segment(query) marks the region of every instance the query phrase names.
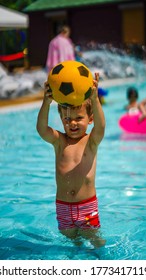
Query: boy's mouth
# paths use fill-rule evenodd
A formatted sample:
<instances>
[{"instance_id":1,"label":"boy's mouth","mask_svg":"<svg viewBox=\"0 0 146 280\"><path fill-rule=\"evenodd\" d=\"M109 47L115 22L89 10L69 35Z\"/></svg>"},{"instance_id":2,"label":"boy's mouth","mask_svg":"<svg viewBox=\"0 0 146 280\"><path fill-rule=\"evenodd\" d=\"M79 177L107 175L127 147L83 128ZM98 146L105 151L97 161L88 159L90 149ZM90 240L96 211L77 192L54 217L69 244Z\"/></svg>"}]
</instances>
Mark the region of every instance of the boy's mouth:
<instances>
[{"instance_id":1,"label":"boy's mouth","mask_svg":"<svg viewBox=\"0 0 146 280\"><path fill-rule=\"evenodd\" d=\"M78 128L70 128L70 131L75 132L79 131L78 130Z\"/></svg>"}]
</instances>

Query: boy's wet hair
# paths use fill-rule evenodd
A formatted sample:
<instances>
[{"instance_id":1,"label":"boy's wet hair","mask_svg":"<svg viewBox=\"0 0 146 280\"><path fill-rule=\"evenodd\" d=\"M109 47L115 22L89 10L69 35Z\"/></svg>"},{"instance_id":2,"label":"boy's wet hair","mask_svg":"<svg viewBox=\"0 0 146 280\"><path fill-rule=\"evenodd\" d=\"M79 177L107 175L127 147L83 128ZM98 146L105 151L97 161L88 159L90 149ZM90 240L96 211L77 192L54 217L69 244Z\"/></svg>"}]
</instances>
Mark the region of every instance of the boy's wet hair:
<instances>
[{"instance_id":1,"label":"boy's wet hair","mask_svg":"<svg viewBox=\"0 0 146 280\"><path fill-rule=\"evenodd\" d=\"M91 102L89 99L84 102L86 109L86 111L89 118L93 113ZM66 110L67 110L68 107L72 109L79 108L81 108L83 104L78 106L74 106L72 105L68 106L64 105L66 106L59 104L58 105L58 111L61 117L61 112L62 114L61 110L62 108Z\"/></svg>"},{"instance_id":2,"label":"boy's wet hair","mask_svg":"<svg viewBox=\"0 0 146 280\"><path fill-rule=\"evenodd\" d=\"M129 100L132 98L130 97L137 99L138 99L138 93L137 89L133 87L129 87L127 90L127 99Z\"/></svg>"}]
</instances>

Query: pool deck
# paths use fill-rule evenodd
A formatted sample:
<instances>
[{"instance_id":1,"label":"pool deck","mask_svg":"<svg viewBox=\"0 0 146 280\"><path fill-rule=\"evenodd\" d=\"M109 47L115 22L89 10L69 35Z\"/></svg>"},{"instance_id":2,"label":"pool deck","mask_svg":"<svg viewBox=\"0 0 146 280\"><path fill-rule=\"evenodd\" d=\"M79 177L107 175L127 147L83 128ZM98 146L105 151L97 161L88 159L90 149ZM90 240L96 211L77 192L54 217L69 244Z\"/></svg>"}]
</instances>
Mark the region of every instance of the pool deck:
<instances>
[{"instance_id":1,"label":"pool deck","mask_svg":"<svg viewBox=\"0 0 146 280\"><path fill-rule=\"evenodd\" d=\"M3 112L9 110L15 110L18 108L22 109L20 108L24 107L31 108L33 107L40 106L41 103L43 98L43 90L42 90L37 93L33 94L28 94L24 96L15 98L13 99L0 99L0 112ZM105 88L107 88L115 86L119 86L123 84L125 85L129 85L136 82L136 79L134 78L127 78L125 79L118 79L110 80L100 81L99 86Z\"/></svg>"},{"instance_id":2,"label":"pool deck","mask_svg":"<svg viewBox=\"0 0 146 280\"><path fill-rule=\"evenodd\" d=\"M34 94L28 94L24 96L15 98L13 99L0 99L0 107L11 106L15 106L21 104L33 102L36 102L42 100L43 96L43 90L39 92Z\"/></svg>"}]
</instances>

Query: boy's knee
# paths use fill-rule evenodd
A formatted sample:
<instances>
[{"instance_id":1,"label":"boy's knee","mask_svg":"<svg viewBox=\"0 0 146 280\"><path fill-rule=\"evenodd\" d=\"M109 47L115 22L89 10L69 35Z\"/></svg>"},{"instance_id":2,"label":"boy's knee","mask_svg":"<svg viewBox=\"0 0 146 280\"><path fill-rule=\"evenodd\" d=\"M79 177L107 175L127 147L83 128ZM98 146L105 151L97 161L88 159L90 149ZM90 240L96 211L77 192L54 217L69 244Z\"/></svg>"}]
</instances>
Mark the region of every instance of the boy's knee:
<instances>
[{"instance_id":1,"label":"boy's knee","mask_svg":"<svg viewBox=\"0 0 146 280\"><path fill-rule=\"evenodd\" d=\"M61 234L65 235L67 238L73 239L77 237L77 229L75 228L71 229L68 229L60 230Z\"/></svg>"}]
</instances>

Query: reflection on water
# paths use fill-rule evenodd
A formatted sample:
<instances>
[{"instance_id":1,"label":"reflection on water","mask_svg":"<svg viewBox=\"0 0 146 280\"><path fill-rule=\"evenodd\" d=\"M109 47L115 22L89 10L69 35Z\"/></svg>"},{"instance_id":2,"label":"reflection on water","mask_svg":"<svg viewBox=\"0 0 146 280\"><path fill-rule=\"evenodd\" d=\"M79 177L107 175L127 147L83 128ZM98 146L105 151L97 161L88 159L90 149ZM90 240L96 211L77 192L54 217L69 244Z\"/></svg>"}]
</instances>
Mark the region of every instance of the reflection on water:
<instances>
[{"instance_id":1,"label":"reflection on water","mask_svg":"<svg viewBox=\"0 0 146 280\"><path fill-rule=\"evenodd\" d=\"M128 133L130 134L126 133L122 133L120 136L120 139L126 141L134 141L145 142L146 140L146 135L142 134L134 134Z\"/></svg>"}]
</instances>

